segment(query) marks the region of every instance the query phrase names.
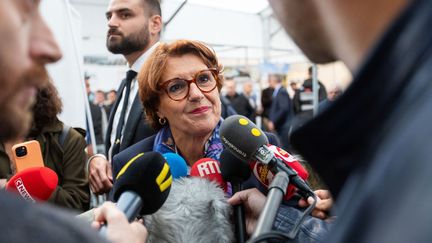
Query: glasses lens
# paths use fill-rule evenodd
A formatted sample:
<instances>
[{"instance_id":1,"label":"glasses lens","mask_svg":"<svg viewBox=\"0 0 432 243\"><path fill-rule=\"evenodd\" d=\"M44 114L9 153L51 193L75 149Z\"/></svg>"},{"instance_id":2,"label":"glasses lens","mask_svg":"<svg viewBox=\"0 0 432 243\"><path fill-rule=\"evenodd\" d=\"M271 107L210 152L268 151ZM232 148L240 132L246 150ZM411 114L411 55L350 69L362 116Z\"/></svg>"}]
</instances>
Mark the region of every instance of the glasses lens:
<instances>
[{"instance_id":1,"label":"glasses lens","mask_svg":"<svg viewBox=\"0 0 432 243\"><path fill-rule=\"evenodd\" d=\"M216 84L216 80L214 75L213 72L209 71L210 70L206 70L201 72L196 76L196 83L199 88L203 91L210 91L214 88Z\"/></svg>"},{"instance_id":2,"label":"glasses lens","mask_svg":"<svg viewBox=\"0 0 432 243\"><path fill-rule=\"evenodd\" d=\"M166 90L169 96L174 99L181 99L185 97L187 93L188 89L188 85L187 81L180 79L175 79L169 82Z\"/></svg>"}]
</instances>

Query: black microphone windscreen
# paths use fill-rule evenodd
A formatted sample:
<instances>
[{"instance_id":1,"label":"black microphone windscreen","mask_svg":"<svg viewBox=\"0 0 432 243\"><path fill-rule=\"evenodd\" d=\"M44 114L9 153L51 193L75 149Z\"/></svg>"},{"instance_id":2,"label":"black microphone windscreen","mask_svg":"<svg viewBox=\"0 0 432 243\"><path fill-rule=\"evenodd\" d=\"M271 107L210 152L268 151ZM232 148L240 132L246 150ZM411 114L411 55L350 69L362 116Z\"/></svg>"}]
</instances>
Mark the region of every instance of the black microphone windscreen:
<instances>
[{"instance_id":1,"label":"black microphone windscreen","mask_svg":"<svg viewBox=\"0 0 432 243\"><path fill-rule=\"evenodd\" d=\"M236 157L228 150L224 149L221 154L220 157L220 167L222 176L224 180L229 182L236 183L241 183L245 181L250 177L251 173L251 171L248 163L244 161L243 161Z\"/></svg>"},{"instance_id":2,"label":"black microphone windscreen","mask_svg":"<svg viewBox=\"0 0 432 243\"><path fill-rule=\"evenodd\" d=\"M142 215L151 214L157 211L163 204L166 200L169 194L172 182L172 178L169 167L164 158L160 153L154 152L148 152L144 153L141 153L137 155L125 164L118 174L113 187L113 191L114 201L117 201L122 193L129 190L133 191L139 195L143 202L142 208L140 214Z\"/></svg>"},{"instance_id":3,"label":"black microphone windscreen","mask_svg":"<svg viewBox=\"0 0 432 243\"><path fill-rule=\"evenodd\" d=\"M252 122L247 118L243 116L239 115L232 115L225 119L221 125L220 134L221 140L226 149L227 149L234 155L238 158L244 161L251 161L253 156L260 146L268 144L268 139L261 129L260 129Z\"/></svg>"}]
</instances>

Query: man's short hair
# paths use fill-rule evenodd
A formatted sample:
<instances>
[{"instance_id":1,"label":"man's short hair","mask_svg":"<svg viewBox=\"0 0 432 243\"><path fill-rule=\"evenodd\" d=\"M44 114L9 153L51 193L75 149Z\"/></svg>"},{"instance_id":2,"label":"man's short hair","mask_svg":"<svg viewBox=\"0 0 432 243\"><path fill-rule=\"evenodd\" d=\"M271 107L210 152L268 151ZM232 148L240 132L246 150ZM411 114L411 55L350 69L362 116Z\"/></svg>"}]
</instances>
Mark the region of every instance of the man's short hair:
<instances>
[{"instance_id":1,"label":"man's short hair","mask_svg":"<svg viewBox=\"0 0 432 243\"><path fill-rule=\"evenodd\" d=\"M143 0L144 8L149 14L149 16L157 15L162 16L160 2L160 0Z\"/></svg>"},{"instance_id":2,"label":"man's short hair","mask_svg":"<svg viewBox=\"0 0 432 243\"><path fill-rule=\"evenodd\" d=\"M283 81L284 77L284 75L280 74L271 74L268 76L273 78L278 82L276 83L281 83Z\"/></svg>"}]
</instances>

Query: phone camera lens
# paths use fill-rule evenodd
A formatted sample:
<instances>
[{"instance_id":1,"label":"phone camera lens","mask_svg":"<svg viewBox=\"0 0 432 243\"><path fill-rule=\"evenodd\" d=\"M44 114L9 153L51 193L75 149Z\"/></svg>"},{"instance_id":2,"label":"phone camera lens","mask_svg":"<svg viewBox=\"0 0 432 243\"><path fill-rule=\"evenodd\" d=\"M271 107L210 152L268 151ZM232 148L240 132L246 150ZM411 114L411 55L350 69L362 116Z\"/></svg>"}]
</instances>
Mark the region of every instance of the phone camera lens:
<instances>
[{"instance_id":1,"label":"phone camera lens","mask_svg":"<svg viewBox=\"0 0 432 243\"><path fill-rule=\"evenodd\" d=\"M21 146L15 149L15 154L16 152L17 157L25 157L23 156L27 155L27 150L25 146Z\"/></svg>"}]
</instances>

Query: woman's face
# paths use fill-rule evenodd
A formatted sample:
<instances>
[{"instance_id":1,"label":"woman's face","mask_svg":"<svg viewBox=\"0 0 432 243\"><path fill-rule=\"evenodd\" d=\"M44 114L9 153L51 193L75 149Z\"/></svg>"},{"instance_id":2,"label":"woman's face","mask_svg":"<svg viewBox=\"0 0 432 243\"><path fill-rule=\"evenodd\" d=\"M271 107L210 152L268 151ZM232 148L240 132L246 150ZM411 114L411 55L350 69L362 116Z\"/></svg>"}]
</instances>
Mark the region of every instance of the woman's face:
<instances>
[{"instance_id":1,"label":"woman's face","mask_svg":"<svg viewBox=\"0 0 432 243\"><path fill-rule=\"evenodd\" d=\"M218 89L216 88L210 92L206 93L200 91L194 82L189 85L189 94L185 99L178 101L173 100L164 92L160 99L160 104L158 108L158 116L166 118L168 121L172 132L181 136L206 136L210 134L216 126L220 119L221 109L221 103ZM170 57L167 62L166 70L162 76L161 82L177 78L189 80L193 79L198 72L209 68L196 55L187 54L179 57Z\"/></svg>"}]
</instances>

